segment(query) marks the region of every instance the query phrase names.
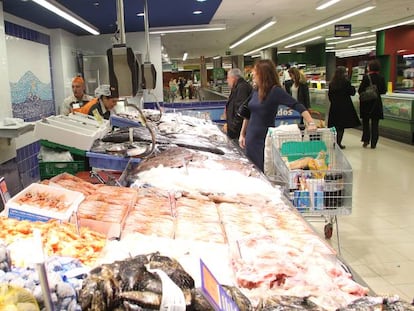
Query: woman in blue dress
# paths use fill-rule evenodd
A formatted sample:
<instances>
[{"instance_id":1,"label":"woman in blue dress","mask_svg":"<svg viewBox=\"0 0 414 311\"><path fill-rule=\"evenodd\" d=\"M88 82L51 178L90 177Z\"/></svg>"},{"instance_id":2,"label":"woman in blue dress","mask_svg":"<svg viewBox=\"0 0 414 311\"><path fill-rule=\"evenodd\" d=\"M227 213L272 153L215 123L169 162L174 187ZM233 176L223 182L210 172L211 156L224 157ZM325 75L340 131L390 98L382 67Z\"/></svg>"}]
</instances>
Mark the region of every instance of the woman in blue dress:
<instances>
[{"instance_id":1,"label":"woman in blue dress","mask_svg":"<svg viewBox=\"0 0 414 311\"><path fill-rule=\"evenodd\" d=\"M264 152L265 138L269 127L275 127L275 120L279 105L284 105L299 112L307 123L309 130L316 130L315 124L311 116L304 106L299 103L282 88L277 73L275 65L271 60L260 60L255 65L253 71L253 81L256 87L248 104L247 108L241 109L240 114L244 119L239 139L240 148L245 148L247 157L262 171L264 170Z\"/></svg>"}]
</instances>

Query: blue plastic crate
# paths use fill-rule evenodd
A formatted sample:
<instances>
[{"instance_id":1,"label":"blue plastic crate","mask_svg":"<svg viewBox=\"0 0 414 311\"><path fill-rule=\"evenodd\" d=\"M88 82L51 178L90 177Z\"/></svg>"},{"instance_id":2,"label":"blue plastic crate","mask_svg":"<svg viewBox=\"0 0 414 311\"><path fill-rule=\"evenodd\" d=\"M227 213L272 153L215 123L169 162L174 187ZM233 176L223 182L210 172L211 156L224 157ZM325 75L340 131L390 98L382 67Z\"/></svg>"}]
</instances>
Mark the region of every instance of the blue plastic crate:
<instances>
[{"instance_id":1,"label":"blue plastic crate","mask_svg":"<svg viewBox=\"0 0 414 311\"><path fill-rule=\"evenodd\" d=\"M86 154L89 160L89 165L94 168L106 169L111 170L119 171L123 171L127 165L130 159L132 159L133 162L138 163L142 160L138 158L129 158L98 153L88 152Z\"/></svg>"}]
</instances>

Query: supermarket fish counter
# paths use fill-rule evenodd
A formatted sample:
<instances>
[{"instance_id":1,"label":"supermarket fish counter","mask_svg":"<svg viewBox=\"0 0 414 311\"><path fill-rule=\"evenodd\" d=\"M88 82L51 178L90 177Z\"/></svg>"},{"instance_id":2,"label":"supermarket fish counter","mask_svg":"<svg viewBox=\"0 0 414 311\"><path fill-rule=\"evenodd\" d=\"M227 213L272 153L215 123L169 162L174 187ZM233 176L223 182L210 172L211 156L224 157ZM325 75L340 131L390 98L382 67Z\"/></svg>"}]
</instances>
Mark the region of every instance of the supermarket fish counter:
<instances>
[{"instance_id":1,"label":"supermarket fish counter","mask_svg":"<svg viewBox=\"0 0 414 311\"><path fill-rule=\"evenodd\" d=\"M51 299L55 310L162 310L170 308L177 310L414 310L413 306L394 295L376 296L353 276L331 247L317 235L283 195L283 190L272 185L243 155L240 150L227 142L224 134L218 130L209 132L201 125L193 126L200 133L214 135L217 142L214 146L221 153L175 144L159 150L138 163L129 162L118 183L123 187L90 183L71 174L63 173L27 188L7 201L5 215L0 218L0 298L0 310L46 310L44 294L31 259L35 251L33 240L34 232L40 232L48 275ZM29 309L18 309L22 305Z\"/></svg>"}]
</instances>

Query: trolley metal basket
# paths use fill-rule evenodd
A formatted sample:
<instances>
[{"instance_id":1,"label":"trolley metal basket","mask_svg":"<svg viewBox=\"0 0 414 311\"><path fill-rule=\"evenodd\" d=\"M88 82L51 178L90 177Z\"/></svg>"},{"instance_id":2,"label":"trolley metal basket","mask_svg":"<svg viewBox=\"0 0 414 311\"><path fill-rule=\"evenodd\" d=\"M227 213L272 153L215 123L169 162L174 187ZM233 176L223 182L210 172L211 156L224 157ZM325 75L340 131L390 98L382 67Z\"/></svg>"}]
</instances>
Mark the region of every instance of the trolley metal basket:
<instances>
[{"instance_id":1,"label":"trolley metal basket","mask_svg":"<svg viewBox=\"0 0 414 311\"><path fill-rule=\"evenodd\" d=\"M292 203L305 217L312 216L323 216L330 220L325 227L325 237L329 239L332 235L333 224L336 224L338 244L340 250L337 215L349 215L352 210L352 168L339 147L336 143L336 129L321 128L314 132L273 132L272 137L272 150L275 169L275 182L282 186L283 190ZM303 167L293 169L292 166L301 162Z\"/></svg>"}]
</instances>

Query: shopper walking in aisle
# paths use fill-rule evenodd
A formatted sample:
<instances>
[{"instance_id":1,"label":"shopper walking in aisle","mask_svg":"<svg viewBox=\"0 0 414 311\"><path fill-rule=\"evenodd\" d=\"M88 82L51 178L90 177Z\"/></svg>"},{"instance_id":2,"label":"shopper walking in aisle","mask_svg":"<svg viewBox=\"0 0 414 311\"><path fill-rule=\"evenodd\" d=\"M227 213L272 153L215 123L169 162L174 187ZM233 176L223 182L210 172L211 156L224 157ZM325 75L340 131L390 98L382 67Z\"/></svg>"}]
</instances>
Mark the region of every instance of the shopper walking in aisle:
<instances>
[{"instance_id":1,"label":"shopper walking in aisle","mask_svg":"<svg viewBox=\"0 0 414 311\"><path fill-rule=\"evenodd\" d=\"M328 96L330 101L330 106L328 118L328 127L335 127L337 134L337 143L342 150L346 147L342 143L345 128L351 128L359 126L361 124L351 98L356 92L355 87L351 85L347 75L346 68L342 66L337 67L329 86Z\"/></svg>"},{"instance_id":2,"label":"shopper walking in aisle","mask_svg":"<svg viewBox=\"0 0 414 311\"><path fill-rule=\"evenodd\" d=\"M233 68L228 71L227 75L227 79L228 85L231 89L231 90L226 106L225 110L226 114L227 132L227 136L231 139L236 139L238 140L243 121L242 117L237 114L242 104L249 99L252 91L252 87L243 77L241 70L237 68Z\"/></svg>"},{"instance_id":3,"label":"shopper walking in aisle","mask_svg":"<svg viewBox=\"0 0 414 311\"><path fill-rule=\"evenodd\" d=\"M185 86L186 82L184 78L182 77L179 78L178 86L180 95L182 100L186 99L185 98Z\"/></svg>"},{"instance_id":4,"label":"shopper walking in aisle","mask_svg":"<svg viewBox=\"0 0 414 311\"><path fill-rule=\"evenodd\" d=\"M307 108L308 110L310 107L310 101L309 88L307 84L306 77L295 67L291 67L288 71L292 81L291 92L292 97Z\"/></svg>"},{"instance_id":5,"label":"shopper walking in aisle","mask_svg":"<svg viewBox=\"0 0 414 311\"><path fill-rule=\"evenodd\" d=\"M67 115L72 112L76 112L80 108L94 98L86 94L85 93L85 83L83 77L78 76L72 79L72 90L73 94L69 97L65 98L61 106L60 114Z\"/></svg>"},{"instance_id":6,"label":"shopper walking in aisle","mask_svg":"<svg viewBox=\"0 0 414 311\"><path fill-rule=\"evenodd\" d=\"M371 60L368 65L368 73L363 78L359 87L358 92L360 95L367 90L367 89L371 84L375 86L377 90L377 95L374 99L366 101L360 101L360 116L362 120L363 130L362 137L363 147L366 148L370 143L372 149L375 149L379 138L379 120L384 118L383 113L383 107L382 100L380 95L386 93L385 79L380 74L380 64L378 60Z\"/></svg>"},{"instance_id":7,"label":"shopper walking in aisle","mask_svg":"<svg viewBox=\"0 0 414 311\"><path fill-rule=\"evenodd\" d=\"M264 152L265 138L269 127L275 127L275 120L279 105L282 104L300 112L303 117L307 122L309 130L316 130L315 124L311 116L304 105L300 104L283 89L280 83L275 64L270 60L259 60L255 65L253 71L253 80L256 87L252 94L252 97L247 106L243 105L239 113L244 118L239 139L239 143L242 148L245 148L247 157L262 171L264 170Z\"/></svg>"},{"instance_id":8,"label":"shopper walking in aisle","mask_svg":"<svg viewBox=\"0 0 414 311\"><path fill-rule=\"evenodd\" d=\"M177 84L176 79L171 78L169 82L170 99L170 102L174 102L176 97L178 86L177 88Z\"/></svg>"}]
</instances>

